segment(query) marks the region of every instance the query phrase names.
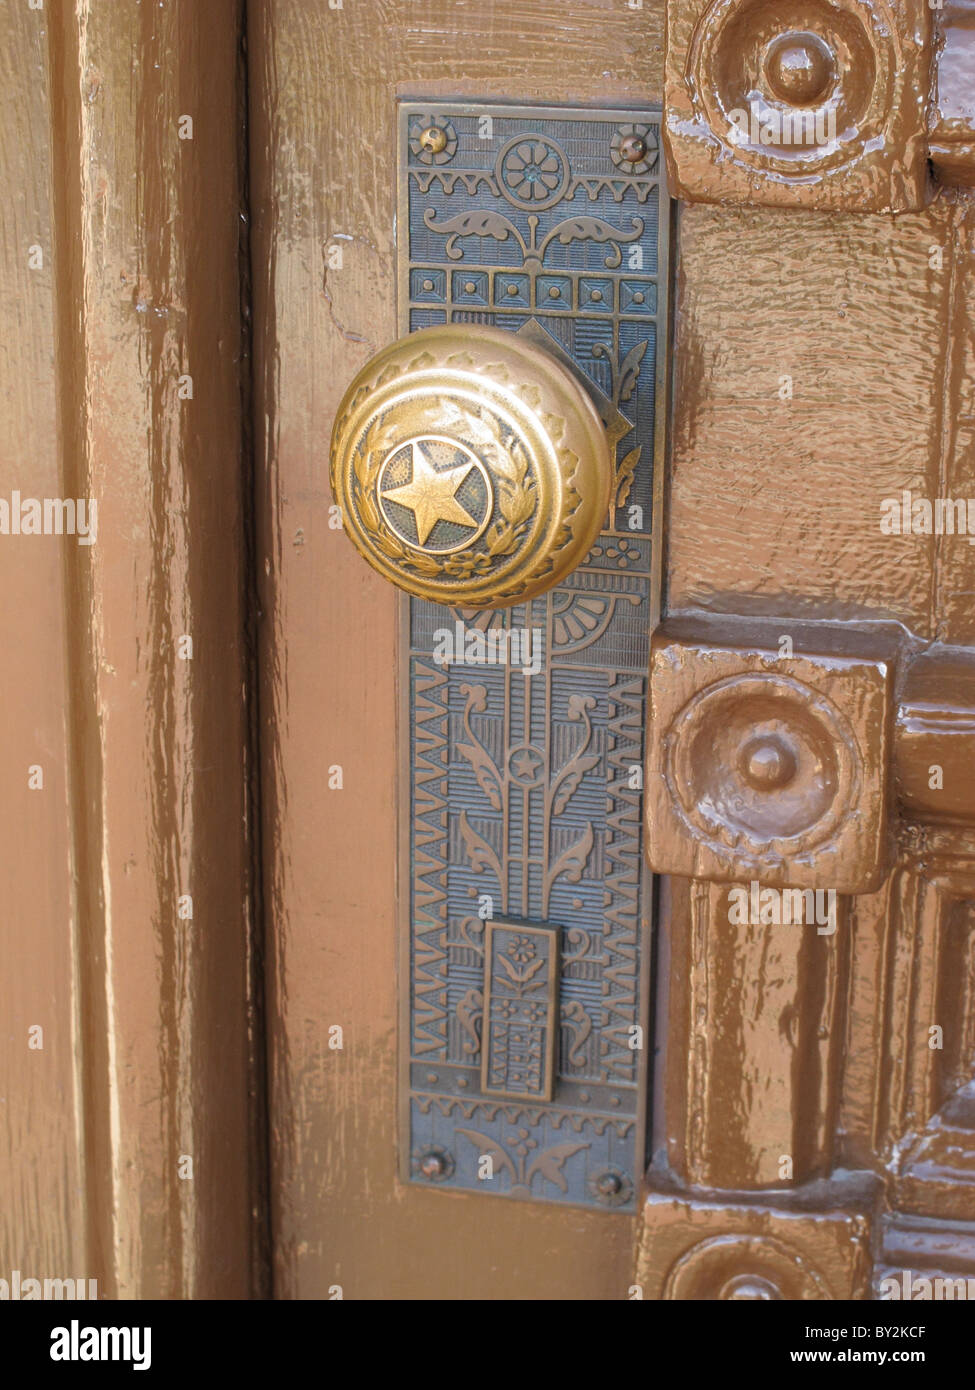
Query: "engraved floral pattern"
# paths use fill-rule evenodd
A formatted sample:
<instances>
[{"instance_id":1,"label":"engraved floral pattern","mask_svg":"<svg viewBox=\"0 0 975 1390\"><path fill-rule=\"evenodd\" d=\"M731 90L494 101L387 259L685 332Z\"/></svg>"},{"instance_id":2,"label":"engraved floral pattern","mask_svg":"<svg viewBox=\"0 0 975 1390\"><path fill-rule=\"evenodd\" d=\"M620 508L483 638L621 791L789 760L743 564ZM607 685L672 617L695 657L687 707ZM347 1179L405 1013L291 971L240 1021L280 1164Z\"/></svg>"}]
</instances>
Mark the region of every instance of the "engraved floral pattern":
<instances>
[{"instance_id":1,"label":"engraved floral pattern","mask_svg":"<svg viewBox=\"0 0 975 1390\"><path fill-rule=\"evenodd\" d=\"M630 1047L632 1024L641 1017L640 962L648 887L640 846L641 796L631 773L643 760L646 667L647 556L653 458L652 401L658 343L647 323L664 303L663 267L656 264L658 125L651 119L508 114L495 109L496 143L484 147L474 118L443 106L436 120L449 119L459 133L458 151L445 169L411 156L403 175L408 205L409 272L417 286L408 306L411 326L463 321L521 325L549 333L617 412L615 508L643 507L636 535L628 516L600 540L573 579L539 600L499 613L414 602L411 632L414 727L413 900L432 923L414 929L411 1108L412 1146L440 1145L457 1159L450 1186L518 1198L579 1203L596 1209L633 1208L638 1137L635 1102L645 1055ZM434 674L426 633L456 622L479 629L541 625L542 670L530 677L453 665ZM505 1064L505 1085L530 1089L484 1092L484 1048L498 1023L526 1031ZM552 1019L556 1084L550 1101L533 1094L536 1036ZM518 923L547 924L559 939L558 998L550 1014L542 948ZM648 155L635 163L617 157L625 135L645 137ZM487 958L492 925L512 932L492 963ZM477 1176L484 1157L491 1158L492 1181Z\"/></svg>"}]
</instances>

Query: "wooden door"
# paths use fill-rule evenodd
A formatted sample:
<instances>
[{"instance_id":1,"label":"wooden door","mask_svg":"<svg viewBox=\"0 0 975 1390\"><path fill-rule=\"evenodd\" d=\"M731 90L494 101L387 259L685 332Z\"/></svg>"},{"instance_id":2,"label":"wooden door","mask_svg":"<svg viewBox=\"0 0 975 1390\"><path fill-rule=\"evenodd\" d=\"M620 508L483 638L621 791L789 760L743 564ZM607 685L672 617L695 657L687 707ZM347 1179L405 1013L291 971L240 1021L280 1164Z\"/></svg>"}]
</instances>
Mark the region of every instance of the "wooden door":
<instances>
[{"instance_id":1,"label":"wooden door","mask_svg":"<svg viewBox=\"0 0 975 1390\"><path fill-rule=\"evenodd\" d=\"M92 1280L108 1298L843 1299L944 1297L975 1275L975 617L972 300L975 161L971 0L563 0L257 0L134 6L25 3L3 11L0 411L9 452L0 487L3 724L2 1233L17 1278ZM81 503L97 505L97 538L76 528Z\"/></svg>"},{"instance_id":2,"label":"wooden door","mask_svg":"<svg viewBox=\"0 0 975 1390\"><path fill-rule=\"evenodd\" d=\"M3 726L0 738L3 900L0 984L0 1221L4 1299L17 1271L25 1299L47 1279L106 1298L244 1298L263 1287L260 1230L253 1217L263 1139L253 1102L256 1071L253 856L248 805L250 700L246 632L247 405L240 258L244 183L240 139L246 99L239 64L243 14L232 0L203 5L65 5L24 0L0 12L3 171L0 522Z\"/></svg>"},{"instance_id":3,"label":"wooden door","mask_svg":"<svg viewBox=\"0 0 975 1390\"><path fill-rule=\"evenodd\" d=\"M885 1296L887 1272L963 1273L971 1269L972 1060L972 549L967 536L924 525L924 504L970 494L971 106L962 84L969 7L898 6L711 4L698 0L600 5L266 4L251 8L252 182L255 212L265 898L269 936L270 1153L276 1290L296 1297L836 1298ZM520 776L504 762L530 736L488 677L430 664L428 613L367 568L341 531L328 477L329 435L345 389L381 348L414 329L443 322L523 328L498 287L528 266L526 311L581 368L606 423L619 411L637 431L614 446L648 502L646 590L627 575L628 493L616 491L608 531L571 580L513 621L546 629L550 788L577 757L583 803L509 799ZM477 917L480 892L509 894L498 917L549 926L527 888L533 834L562 878L546 902L562 945L554 1093L476 1071L492 1025L485 996L505 927ZM593 239L619 240L658 197L672 240L648 272L658 338L624 369L627 313L612 346L597 347ZM477 172L505 179L503 140L525 141L520 160L567 174L564 215L596 211L617 230L576 229L589 250L535 261L507 255L531 205ZM648 681L619 654L630 610L656 629ZM663 161L621 163L619 143L636 129L654 148L663 125L671 188L662 192ZM570 278L574 331L559 331L541 287ZM478 120L503 125L492 159L477 159ZM613 1023L647 1045L627 1071ZM646 783L627 776L645 731ZM661 875L655 910L639 857ZM616 220L599 200L617 175ZM460 618L490 631L491 609ZM638 527L628 575L640 574Z\"/></svg>"}]
</instances>

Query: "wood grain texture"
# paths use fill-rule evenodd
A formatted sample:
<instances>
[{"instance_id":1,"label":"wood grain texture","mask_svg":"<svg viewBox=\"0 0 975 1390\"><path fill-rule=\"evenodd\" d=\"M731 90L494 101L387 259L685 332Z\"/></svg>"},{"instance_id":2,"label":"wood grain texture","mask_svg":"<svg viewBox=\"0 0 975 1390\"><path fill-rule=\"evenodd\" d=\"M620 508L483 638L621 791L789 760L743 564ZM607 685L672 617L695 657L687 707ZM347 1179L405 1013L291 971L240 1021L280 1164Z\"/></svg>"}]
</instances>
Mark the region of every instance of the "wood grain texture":
<instances>
[{"instance_id":1,"label":"wood grain texture","mask_svg":"<svg viewBox=\"0 0 975 1390\"><path fill-rule=\"evenodd\" d=\"M895 618L923 641L972 641L971 591L975 586L975 550L964 537L887 536L881 531L882 501L909 489L916 498L962 496L970 474L968 405L973 385L969 323L963 305L969 273L972 209L967 203L944 193L928 212L895 218L682 208L668 564L670 608L834 619ZM791 377L793 399L779 399L781 378Z\"/></svg>"},{"instance_id":2,"label":"wood grain texture","mask_svg":"<svg viewBox=\"0 0 975 1390\"><path fill-rule=\"evenodd\" d=\"M78 929L75 914L65 711L67 626L62 593L62 545L54 538L0 535L0 700L4 712L0 725L0 896L0 1166L3 1194L0 1204L0 1279L18 1267L25 1276L87 1278L90 1273L85 1223L82 1074L76 1063L79 1024ZM24 6L6 6L0 24L0 158L5 194L0 203L0 434L5 442L0 463L0 496L18 486L26 497L60 495L54 348L55 283L51 255L49 88L44 21ZM27 769L34 764L43 768L44 790L29 790ZM28 1050L28 1028L43 1028L43 1050ZM41 247L43 268L29 269L30 247Z\"/></svg>"},{"instance_id":3,"label":"wood grain texture","mask_svg":"<svg viewBox=\"0 0 975 1390\"><path fill-rule=\"evenodd\" d=\"M12 1150L14 1204L3 1203L11 1228L3 1255L33 1274L93 1276L107 1297L240 1297L250 1292L255 1146L249 1132L249 862L246 839L246 742L238 245L241 207L237 148L239 8L235 0L151 5L5 6L0 23L10 119L3 151L6 224L3 237L5 484L29 492L96 499L98 540L86 548L65 537L0 538L6 639L4 745L5 874L11 883L3 977L5 1100L3 1148ZM49 1021L48 1042L36 1060L23 1049L25 1023ZM31 761L47 764L45 791L20 795ZM25 242L43 244L46 270L29 279ZM193 141L179 141L176 123L184 113L194 117ZM193 660L181 660L176 644L183 634L193 637ZM193 375L193 399L178 396L180 374ZM178 915L182 894L193 896L192 920Z\"/></svg>"},{"instance_id":4,"label":"wood grain texture","mask_svg":"<svg viewBox=\"0 0 975 1390\"><path fill-rule=\"evenodd\" d=\"M612 0L524 5L474 0L366 0L335 11L314 0L258 0L250 6L257 414L260 433L260 571L263 582L262 699L266 910L270 929L269 1015L276 1293L282 1297L325 1296L335 1283L354 1297L622 1297L629 1283L633 1219L419 1190L396 1181L397 748L395 735L397 594L364 566L341 534L328 528L328 442L334 412L346 385L371 354L395 337L394 170L395 95L401 93L607 104L660 101L663 4L632 10ZM344 247L343 270L324 273L324 249L332 238ZM334 763L344 767L344 790L328 790L326 773ZM344 1050L328 1050L330 1024L344 1027Z\"/></svg>"},{"instance_id":5,"label":"wood grain texture","mask_svg":"<svg viewBox=\"0 0 975 1390\"><path fill-rule=\"evenodd\" d=\"M842 985L847 967L847 898L837 901L837 933L827 938L807 929L732 925L727 885L672 878L668 946L672 969L658 987L666 994L666 1063L660 1078L669 1168L681 1181L704 1190L784 1189L830 1175L846 1019ZM792 1158L792 1176L783 1179L782 1155Z\"/></svg>"}]
</instances>

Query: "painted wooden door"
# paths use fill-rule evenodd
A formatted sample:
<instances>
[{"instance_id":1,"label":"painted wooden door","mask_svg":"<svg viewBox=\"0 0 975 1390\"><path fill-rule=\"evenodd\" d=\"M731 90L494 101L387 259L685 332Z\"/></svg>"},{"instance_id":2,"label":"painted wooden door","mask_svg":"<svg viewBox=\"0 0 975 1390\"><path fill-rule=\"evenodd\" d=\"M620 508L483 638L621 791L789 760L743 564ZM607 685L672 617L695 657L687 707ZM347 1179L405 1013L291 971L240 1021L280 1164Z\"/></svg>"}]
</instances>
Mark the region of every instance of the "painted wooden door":
<instances>
[{"instance_id":1,"label":"painted wooden door","mask_svg":"<svg viewBox=\"0 0 975 1390\"><path fill-rule=\"evenodd\" d=\"M252 7L251 53L259 481L265 900L269 938L270 1154L276 1285L281 1295L411 1297L871 1298L887 1276L964 1274L972 1260L972 763L971 296L969 9L920 3L763 6L745 1L539 5L268 4ZM545 598L497 611L446 588L442 606L407 598L363 562L356 484L329 491L329 432L353 377L362 402L380 387L376 353L405 334L449 323L526 333L582 376L614 439L614 490L606 531L578 569ZM557 981L523 1025L537 1059L555 1054L554 1086L518 1056L496 1013L501 977ZM517 676L491 669L490 631L537 626L544 648L537 707ZM670 228L673 232L628 261L639 227ZM661 875L656 906L641 861Z\"/></svg>"},{"instance_id":2,"label":"painted wooden door","mask_svg":"<svg viewBox=\"0 0 975 1390\"><path fill-rule=\"evenodd\" d=\"M93 1279L109 1297L871 1299L975 1275L975 918L975 571L972 4L918 0L564 0L309 0L65 6L38 1L3 10L0 410L9 454L1 466L3 794L2 1233L21 1277Z\"/></svg>"}]
</instances>

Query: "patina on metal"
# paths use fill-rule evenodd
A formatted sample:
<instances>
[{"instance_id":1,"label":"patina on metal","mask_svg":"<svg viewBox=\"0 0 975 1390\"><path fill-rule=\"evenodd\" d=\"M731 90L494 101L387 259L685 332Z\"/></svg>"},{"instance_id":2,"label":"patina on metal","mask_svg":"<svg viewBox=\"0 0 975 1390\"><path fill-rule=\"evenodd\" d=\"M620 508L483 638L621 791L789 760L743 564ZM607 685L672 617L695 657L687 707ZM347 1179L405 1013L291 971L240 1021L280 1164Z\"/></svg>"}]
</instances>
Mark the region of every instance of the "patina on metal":
<instances>
[{"instance_id":1,"label":"patina on metal","mask_svg":"<svg viewBox=\"0 0 975 1390\"><path fill-rule=\"evenodd\" d=\"M517 1198L631 1211L644 1158L651 878L640 848L648 636L657 614L659 470L667 294L668 201L661 180L657 113L403 103L400 114L399 245L400 329L410 336L367 368L342 408L335 436L350 477L365 452L378 515L404 531L398 583L417 594L404 611L402 785L411 789L401 837L405 882L402 969L402 1172L415 1182ZM583 461L571 385L593 403L607 483L585 548L562 541L544 562L559 566L528 584L528 559L512 553L521 575L501 584L501 566L464 581L445 571L484 551L495 524L481 529L490 504L478 459L496 495L502 485L492 392L502 389L535 409L548 440L527 439L523 454L539 483L534 509L550 511L539 461L568 448ZM426 373L430 402L400 425L386 401L409 396ZM433 127L448 133L450 157L434 156L422 136ZM403 583L421 545L430 574ZM560 382L558 408L539 395L545 380ZM342 506L363 509L353 478ZM465 519L445 513L455 499L468 509ZM456 427L460 405L478 418ZM369 445L367 416L382 421ZM533 512L522 544L530 554ZM417 440L449 437L450 447Z\"/></svg>"}]
</instances>

